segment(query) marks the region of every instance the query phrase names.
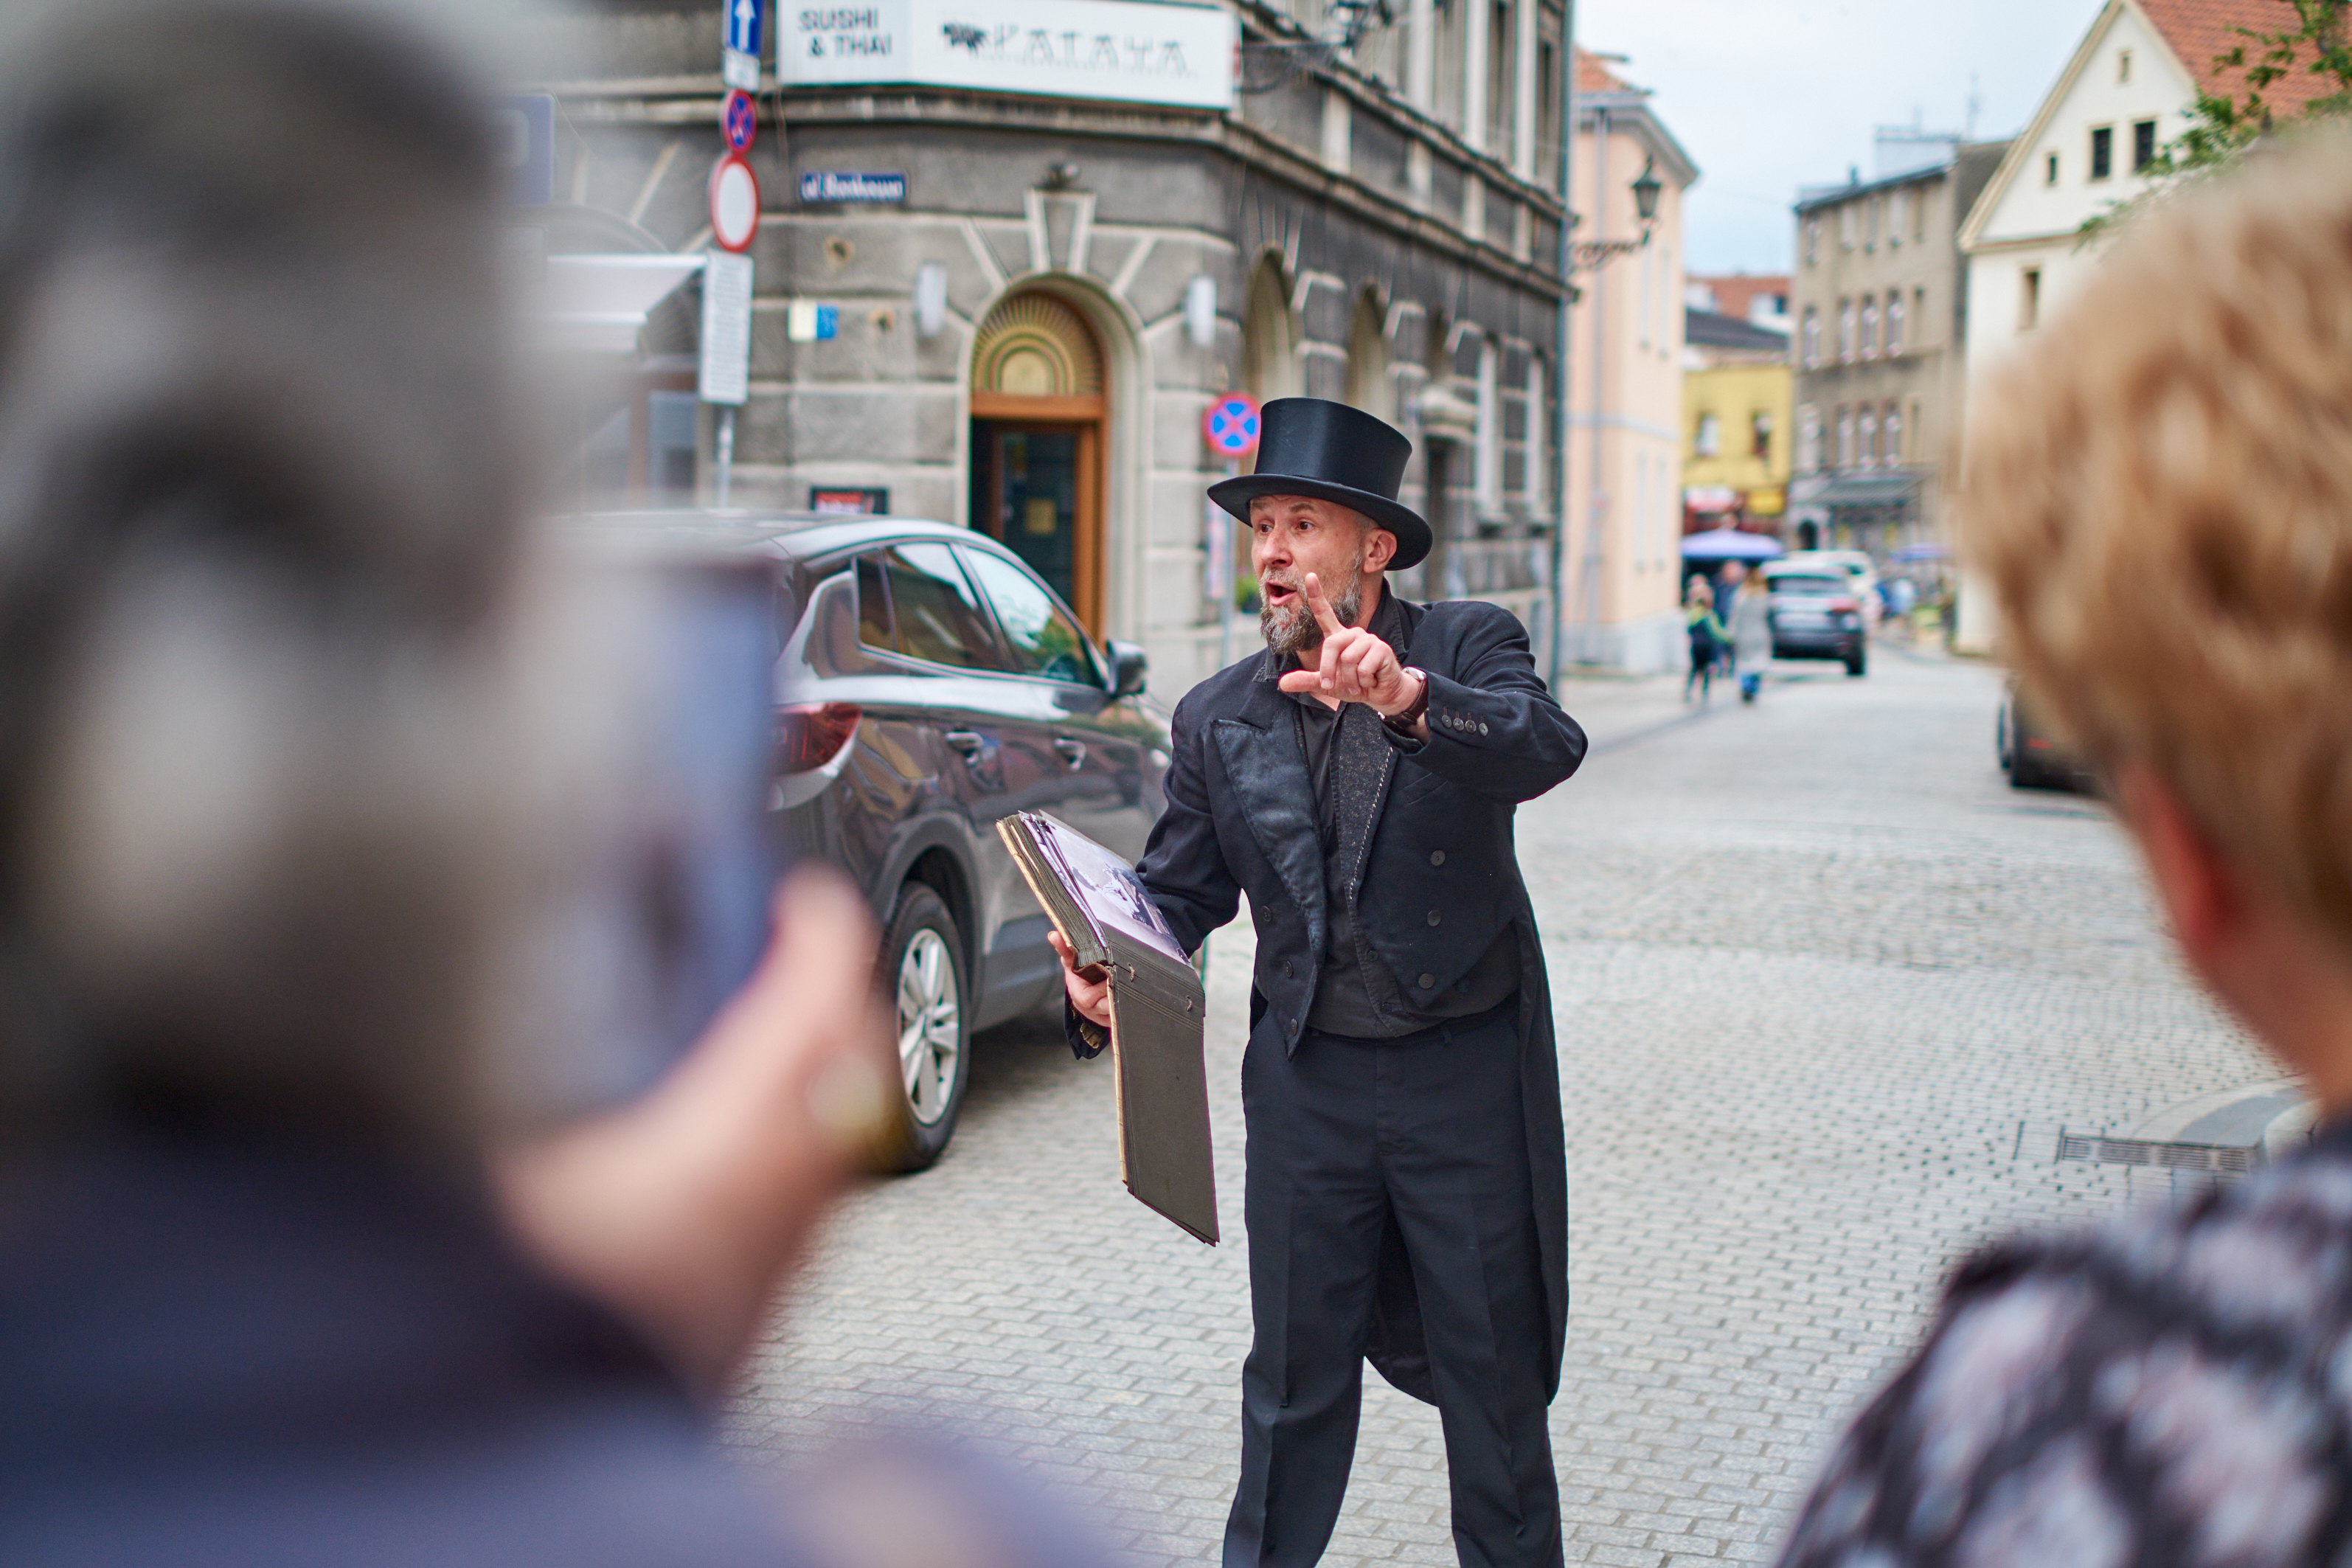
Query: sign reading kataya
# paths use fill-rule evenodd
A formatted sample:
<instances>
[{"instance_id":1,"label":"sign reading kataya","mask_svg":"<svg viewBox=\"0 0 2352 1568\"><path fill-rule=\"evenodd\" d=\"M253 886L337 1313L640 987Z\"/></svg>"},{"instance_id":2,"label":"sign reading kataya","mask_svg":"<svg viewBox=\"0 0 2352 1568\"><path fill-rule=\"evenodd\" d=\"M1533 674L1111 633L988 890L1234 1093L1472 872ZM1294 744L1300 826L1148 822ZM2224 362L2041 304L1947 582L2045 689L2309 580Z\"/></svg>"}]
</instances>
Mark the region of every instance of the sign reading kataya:
<instances>
[{"instance_id":1,"label":"sign reading kataya","mask_svg":"<svg viewBox=\"0 0 2352 1568\"><path fill-rule=\"evenodd\" d=\"M1237 37L1234 16L1223 9L1126 0L866 0L865 4L779 5L778 76L782 85L922 84L1019 93L1223 109L1232 106Z\"/></svg>"}]
</instances>

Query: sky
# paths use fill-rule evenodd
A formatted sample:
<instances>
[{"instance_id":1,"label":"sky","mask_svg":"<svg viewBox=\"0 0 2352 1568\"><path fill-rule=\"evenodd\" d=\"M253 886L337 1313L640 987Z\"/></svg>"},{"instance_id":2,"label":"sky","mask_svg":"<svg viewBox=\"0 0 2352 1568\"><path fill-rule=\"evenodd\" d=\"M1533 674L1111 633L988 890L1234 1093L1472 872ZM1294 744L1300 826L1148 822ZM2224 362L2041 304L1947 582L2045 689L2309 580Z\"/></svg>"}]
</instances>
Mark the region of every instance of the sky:
<instances>
[{"instance_id":1,"label":"sky","mask_svg":"<svg viewBox=\"0 0 2352 1568\"><path fill-rule=\"evenodd\" d=\"M1930 130L1967 131L1973 79L1977 138L1999 138L2021 132L2100 9L2100 0L1971 0L1963 5L1909 0L1578 0L1575 29L1586 49L1631 57L1614 69L1634 85L1654 89L1653 107L1702 171L1686 205L1685 262L1690 272L1780 272L1790 266L1793 240L1790 207L1798 186L1842 183L1851 164L1871 176L1874 127L1919 121Z\"/></svg>"}]
</instances>

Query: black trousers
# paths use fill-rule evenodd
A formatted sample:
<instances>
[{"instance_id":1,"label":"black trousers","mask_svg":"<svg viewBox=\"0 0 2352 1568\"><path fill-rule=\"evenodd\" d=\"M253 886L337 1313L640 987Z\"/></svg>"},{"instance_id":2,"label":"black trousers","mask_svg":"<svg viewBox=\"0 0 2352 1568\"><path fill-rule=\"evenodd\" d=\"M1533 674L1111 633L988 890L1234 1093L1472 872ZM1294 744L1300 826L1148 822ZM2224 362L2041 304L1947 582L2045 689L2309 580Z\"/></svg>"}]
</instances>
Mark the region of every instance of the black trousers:
<instances>
[{"instance_id":1,"label":"black trousers","mask_svg":"<svg viewBox=\"0 0 2352 1568\"><path fill-rule=\"evenodd\" d=\"M1555 1568L1562 1560L1561 1525L1547 1422L1545 1353L1548 1328L1523 1127L1516 1009L1507 1005L1482 1020L1406 1043L1376 1043L1307 1033L1291 1056L1270 1026L1255 1030L1244 1058L1245 1194L1255 1339L1244 1372L1243 1467L1224 1539L1224 1568L1307 1568L1326 1550L1342 1503L1356 1441L1378 1259L1391 1222L1403 1239L1418 1295L1447 1455L1455 1551L1464 1568Z\"/></svg>"}]
</instances>

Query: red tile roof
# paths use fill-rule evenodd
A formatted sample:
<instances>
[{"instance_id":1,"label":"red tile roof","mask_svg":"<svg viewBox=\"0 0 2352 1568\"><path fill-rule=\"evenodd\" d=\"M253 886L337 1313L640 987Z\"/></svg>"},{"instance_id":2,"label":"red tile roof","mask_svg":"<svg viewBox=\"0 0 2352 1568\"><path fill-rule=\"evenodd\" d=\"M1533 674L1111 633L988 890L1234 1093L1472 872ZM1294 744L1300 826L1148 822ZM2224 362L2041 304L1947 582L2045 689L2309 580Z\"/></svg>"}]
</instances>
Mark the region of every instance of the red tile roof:
<instances>
[{"instance_id":1,"label":"red tile roof","mask_svg":"<svg viewBox=\"0 0 2352 1568\"><path fill-rule=\"evenodd\" d=\"M1580 46L1576 50L1577 73L1576 90L1580 93L1597 93L1637 90L1610 68L1610 64Z\"/></svg>"},{"instance_id":2,"label":"red tile roof","mask_svg":"<svg viewBox=\"0 0 2352 1568\"><path fill-rule=\"evenodd\" d=\"M2215 58L2244 45L2249 64L2259 63L2263 47L2231 29L2244 28L2258 32L2292 32L2299 26L2290 0L2139 0L2145 13L2202 89L2234 98L2242 98L2247 86L2242 68L2214 68ZM2263 89L2264 102L2282 119L2336 89L2333 79L2309 72L2310 48L2305 45L2290 72Z\"/></svg>"}]
</instances>

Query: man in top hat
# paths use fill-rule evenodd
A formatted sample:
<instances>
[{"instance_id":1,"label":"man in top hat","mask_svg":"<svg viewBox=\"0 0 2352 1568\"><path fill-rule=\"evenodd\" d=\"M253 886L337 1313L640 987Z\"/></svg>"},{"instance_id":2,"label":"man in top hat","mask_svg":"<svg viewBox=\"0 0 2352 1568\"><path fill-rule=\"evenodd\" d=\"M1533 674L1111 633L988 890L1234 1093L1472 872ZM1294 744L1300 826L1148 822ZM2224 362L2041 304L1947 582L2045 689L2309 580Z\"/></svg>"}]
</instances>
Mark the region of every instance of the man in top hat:
<instances>
[{"instance_id":1,"label":"man in top hat","mask_svg":"<svg viewBox=\"0 0 2352 1568\"><path fill-rule=\"evenodd\" d=\"M1257 471L1212 486L1210 497L1251 527L1266 649L1200 683L1177 707L1163 815L1138 869L1148 890L1187 950L1234 917L1246 891L1258 934L1243 1086L1254 1343L1244 1367L1243 1464L1223 1545L1226 1568L1316 1563L1334 1530L1353 1455L1365 1358L1399 1388L1439 1405L1447 1452L1456 1552L1463 1565L1559 1564L1563 1548L1546 1415L1559 1377L1567 1302L1564 1146L1551 1014L1540 945L1513 848L1514 809L1574 773L1587 740L1536 676L1524 627L1509 612L1480 601L1409 604L1388 591L1384 575L1426 557L1432 529L1395 497L1412 444L1381 420L1338 403L1296 397L1266 404ZM1084 1056L1100 1050L1109 1018L1105 986L1079 976L1063 948L1072 1044Z\"/></svg>"}]
</instances>

